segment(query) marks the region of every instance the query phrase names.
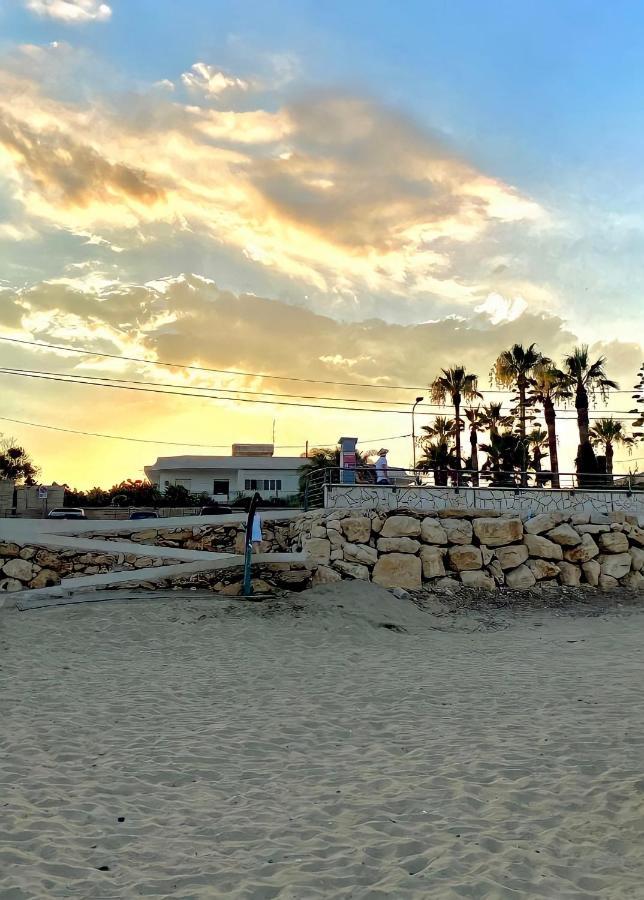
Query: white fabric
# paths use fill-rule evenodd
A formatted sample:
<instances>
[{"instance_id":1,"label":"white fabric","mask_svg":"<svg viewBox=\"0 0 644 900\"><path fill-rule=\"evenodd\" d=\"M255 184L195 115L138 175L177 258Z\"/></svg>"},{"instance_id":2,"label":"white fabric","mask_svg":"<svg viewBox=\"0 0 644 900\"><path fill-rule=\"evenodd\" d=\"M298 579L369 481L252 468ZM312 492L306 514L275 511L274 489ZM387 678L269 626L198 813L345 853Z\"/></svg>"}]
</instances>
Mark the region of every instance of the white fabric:
<instances>
[{"instance_id":1,"label":"white fabric","mask_svg":"<svg viewBox=\"0 0 644 900\"><path fill-rule=\"evenodd\" d=\"M251 538L252 542L261 542L262 540L261 522L260 513L256 512L253 519L252 526Z\"/></svg>"},{"instance_id":2,"label":"white fabric","mask_svg":"<svg viewBox=\"0 0 644 900\"><path fill-rule=\"evenodd\" d=\"M378 459L376 463L376 469L377 481L379 482L387 478L387 469L388 469L386 457L383 456Z\"/></svg>"}]
</instances>

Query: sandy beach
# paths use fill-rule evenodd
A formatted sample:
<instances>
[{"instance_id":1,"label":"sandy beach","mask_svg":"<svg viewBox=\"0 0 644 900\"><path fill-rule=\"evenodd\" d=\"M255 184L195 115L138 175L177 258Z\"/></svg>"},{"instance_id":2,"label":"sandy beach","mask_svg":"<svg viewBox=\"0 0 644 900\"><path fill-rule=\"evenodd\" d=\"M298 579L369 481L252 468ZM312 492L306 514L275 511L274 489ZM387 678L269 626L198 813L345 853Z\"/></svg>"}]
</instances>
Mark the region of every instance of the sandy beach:
<instances>
[{"instance_id":1,"label":"sandy beach","mask_svg":"<svg viewBox=\"0 0 644 900\"><path fill-rule=\"evenodd\" d=\"M0 746L0 898L225 898L303 900L310 898L616 898L644 898L644 706L642 699L644 613L636 608L583 610L481 611L449 615L423 611L372 586L354 585L267 605L177 593L28 612L0 610L2 736Z\"/></svg>"}]
</instances>

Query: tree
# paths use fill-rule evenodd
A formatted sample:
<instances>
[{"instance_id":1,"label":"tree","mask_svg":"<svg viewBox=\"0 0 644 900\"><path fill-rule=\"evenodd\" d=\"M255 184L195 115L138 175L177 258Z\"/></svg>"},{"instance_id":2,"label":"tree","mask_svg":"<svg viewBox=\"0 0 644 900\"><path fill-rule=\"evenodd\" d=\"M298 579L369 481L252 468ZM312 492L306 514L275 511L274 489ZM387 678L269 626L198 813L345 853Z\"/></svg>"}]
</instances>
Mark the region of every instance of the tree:
<instances>
[{"instance_id":1,"label":"tree","mask_svg":"<svg viewBox=\"0 0 644 900\"><path fill-rule=\"evenodd\" d=\"M637 381L634 387L633 399L639 404L644 405L644 363L638 372ZM644 428L644 409L640 410L636 408L630 411L639 415L639 418L633 422L634 435L637 439L644 440L644 431L634 430Z\"/></svg>"},{"instance_id":2,"label":"tree","mask_svg":"<svg viewBox=\"0 0 644 900\"><path fill-rule=\"evenodd\" d=\"M18 445L13 438L7 438L0 441L0 479L4 479L18 483L23 483L30 486L36 483L35 479L39 472L39 468L35 465L26 449Z\"/></svg>"},{"instance_id":3,"label":"tree","mask_svg":"<svg viewBox=\"0 0 644 900\"><path fill-rule=\"evenodd\" d=\"M435 416L432 425L422 426L421 431L425 433L420 438L421 446L426 442L436 440L440 442L444 442L449 445L452 440L455 436L455 420L444 416Z\"/></svg>"},{"instance_id":4,"label":"tree","mask_svg":"<svg viewBox=\"0 0 644 900\"><path fill-rule=\"evenodd\" d=\"M571 386L574 391L579 437L579 444L576 463L580 484L592 484L598 470L596 457L590 441L589 410L589 397L593 398L598 394L606 401L610 389L618 389L619 385L608 377L605 369L606 357L600 357L593 362L590 361L588 345L579 345L564 360L564 370L571 380Z\"/></svg>"},{"instance_id":5,"label":"tree","mask_svg":"<svg viewBox=\"0 0 644 900\"><path fill-rule=\"evenodd\" d=\"M463 398L469 402L482 397L478 390L478 383L477 376L467 372L463 366L454 366L447 369L442 369L442 374L435 378L430 386L431 398L434 403L445 405L448 401L454 406L455 420L455 429L457 485L459 481L458 473L461 468L461 439L462 421L460 415L460 409Z\"/></svg>"},{"instance_id":6,"label":"tree","mask_svg":"<svg viewBox=\"0 0 644 900\"><path fill-rule=\"evenodd\" d=\"M304 499L307 489L316 489L325 483L340 483L340 449L336 448L314 448L310 450L305 462L299 469L299 488L300 498ZM357 468L356 481L366 481L371 474L371 466L370 453L356 450L356 464Z\"/></svg>"},{"instance_id":7,"label":"tree","mask_svg":"<svg viewBox=\"0 0 644 900\"><path fill-rule=\"evenodd\" d=\"M508 429L512 427L514 420L513 415L506 415L502 414L502 403L492 402L487 405L483 406L481 412L482 424L491 434L498 433L501 428Z\"/></svg>"},{"instance_id":8,"label":"tree","mask_svg":"<svg viewBox=\"0 0 644 900\"><path fill-rule=\"evenodd\" d=\"M614 446L621 445L628 448L629 453L632 453L632 448L635 443L635 439L625 433L623 423L611 416L597 420L589 432L590 442L595 447L599 446L604 449L606 460L606 473L612 476L613 470Z\"/></svg>"},{"instance_id":9,"label":"tree","mask_svg":"<svg viewBox=\"0 0 644 900\"><path fill-rule=\"evenodd\" d=\"M530 453L530 457L529 466L536 472L536 480L537 486L544 486L550 478L550 474L542 475L542 460L548 456L546 449L548 446L548 432L538 427L534 427L531 432L528 433L526 438Z\"/></svg>"},{"instance_id":10,"label":"tree","mask_svg":"<svg viewBox=\"0 0 644 900\"><path fill-rule=\"evenodd\" d=\"M151 506L156 508L161 504L162 496L159 491L151 482L141 479L128 479L118 484L113 485L108 492L109 500L111 505L124 507L129 506Z\"/></svg>"},{"instance_id":11,"label":"tree","mask_svg":"<svg viewBox=\"0 0 644 900\"><path fill-rule=\"evenodd\" d=\"M479 469L478 456L478 432L486 427L486 418L480 406L467 408L465 413L469 426L470 455L468 466L472 473L472 483L475 487L479 485L478 469Z\"/></svg>"},{"instance_id":12,"label":"tree","mask_svg":"<svg viewBox=\"0 0 644 900\"><path fill-rule=\"evenodd\" d=\"M175 507L188 507L194 505L194 498L190 491L183 485L168 485L163 496L163 500L168 506Z\"/></svg>"},{"instance_id":13,"label":"tree","mask_svg":"<svg viewBox=\"0 0 644 900\"><path fill-rule=\"evenodd\" d=\"M438 486L447 486L450 472L456 470L456 456L454 451L446 440L438 439L434 441L429 441L423 444L423 453L417 464L417 468L421 471L431 471L434 476L434 483Z\"/></svg>"},{"instance_id":14,"label":"tree","mask_svg":"<svg viewBox=\"0 0 644 900\"><path fill-rule=\"evenodd\" d=\"M525 349L522 344L515 344L508 350L502 352L496 360L493 371L493 376L497 387L515 388L518 396L518 429L522 447L522 459L521 468L524 473L527 468L528 462L528 449L526 441L527 408L533 403L528 398L528 392L531 382L531 377L535 367L546 364L550 361L536 348L536 344L532 343ZM522 484L526 483L526 476L522 475Z\"/></svg>"},{"instance_id":15,"label":"tree","mask_svg":"<svg viewBox=\"0 0 644 900\"><path fill-rule=\"evenodd\" d=\"M526 444L517 433L508 430L503 432L495 432L491 434L489 443L481 444L481 448L487 455L487 459L480 471L492 473L491 486L516 486L516 473L524 471L523 467Z\"/></svg>"},{"instance_id":16,"label":"tree","mask_svg":"<svg viewBox=\"0 0 644 900\"><path fill-rule=\"evenodd\" d=\"M560 488L558 453L556 427L556 417L555 402L571 399L571 377L550 363L544 362L534 367L530 394L534 402L542 406L547 430L548 446L552 476L552 488Z\"/></svg>"}]
</instances>

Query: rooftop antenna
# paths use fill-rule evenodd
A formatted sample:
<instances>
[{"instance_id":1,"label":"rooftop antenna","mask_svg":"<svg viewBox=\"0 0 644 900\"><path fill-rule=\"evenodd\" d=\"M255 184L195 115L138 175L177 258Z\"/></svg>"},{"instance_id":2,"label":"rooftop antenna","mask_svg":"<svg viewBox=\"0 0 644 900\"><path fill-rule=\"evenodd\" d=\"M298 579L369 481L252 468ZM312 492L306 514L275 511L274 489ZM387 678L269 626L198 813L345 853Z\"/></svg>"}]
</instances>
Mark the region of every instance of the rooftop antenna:
<instances>
[{"instance_id":1,"label":"rooftop antenna","mask_svg":"<svg viewBox=\"0 0 644 900\"><path fill-rule=\"evenodd\" d=\"M277 420L273 419L272 432L272 442L274 446L275 444L275 439L276 425L276 421Z\"/></svg>"}]
</instances>

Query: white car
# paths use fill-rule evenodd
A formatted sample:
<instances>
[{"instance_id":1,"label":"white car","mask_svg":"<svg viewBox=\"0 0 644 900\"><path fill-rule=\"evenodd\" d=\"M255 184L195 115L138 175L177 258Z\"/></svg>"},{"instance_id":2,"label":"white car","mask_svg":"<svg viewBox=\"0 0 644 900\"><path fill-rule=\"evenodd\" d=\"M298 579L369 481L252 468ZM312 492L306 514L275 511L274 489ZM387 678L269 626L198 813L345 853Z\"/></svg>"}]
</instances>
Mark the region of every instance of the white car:
<instances>
[{"instance_id":1,"label":"white car","mask_svg":"<svg viewBox=\"0 0 644 900\"><path fill-rule=\"evenodd\" d=\"M80 508L73 508L57 508L50 510L46 518L53 519L76 520L86 519L86 515L84 509Z\"/></svg>"}]
</instances>

